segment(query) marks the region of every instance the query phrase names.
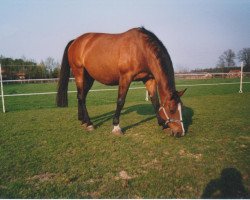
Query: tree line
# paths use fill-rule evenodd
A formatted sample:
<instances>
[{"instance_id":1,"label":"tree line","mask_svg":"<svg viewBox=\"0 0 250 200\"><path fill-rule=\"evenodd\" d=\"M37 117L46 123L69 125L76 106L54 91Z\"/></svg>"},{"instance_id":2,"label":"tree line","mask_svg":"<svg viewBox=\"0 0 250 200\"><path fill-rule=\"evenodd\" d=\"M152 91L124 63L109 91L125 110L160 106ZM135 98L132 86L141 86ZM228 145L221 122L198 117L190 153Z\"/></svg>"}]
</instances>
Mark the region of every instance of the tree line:
<instances>
[{"instance_id":1,"label":"tree line","mask_svg":"<svg viewBox=\"0 0 250 200\"><path fill-rule=\"evenodd\" d=\"M235 62L236 56L235 52L231 49L227 49L229 50L223 52L223 53L219 58L217 66L223 69L225 67L234 67L236 66ZM243 62L244 67L244 71L250 71L250 48L244 48L238 52L237 57L240 62Z\"/></svg>"},{"instance_id":2,"label":"tree line","mask_svg":"<svg viewBox=\"0 0 250 200\"><path fill-rule=\"evenodd\" d=\"M237 58L239 62L243 62L243 71L246 72L250 72L250 48L244 48L237 53L237 54L231 49L224 51L218 59L217 65L215 68L197 69L191 71L194 72L205 72L214 73L218 72L223 73L227 73L231 70L240 68L238 65L237 67L235 61Z\"/></svg>"},{"instance_id":3,"label":"tree line","mask_svg":"<svg viewBox=\"0 0 250 200\"><path fill-rule=\"evenodd\" d=\"M3 79L8 80L20 79L20 77L22 77L26 79L34 79L53 78L57 78L59 74L60 68L60 63L56 62L54 58L50 57L38 63L33 60L29 60L24 57L17 59L16 59L5 57L1 55L0 58L0 62L2 67L2 71Z\"/></svg>"}]
</instances>

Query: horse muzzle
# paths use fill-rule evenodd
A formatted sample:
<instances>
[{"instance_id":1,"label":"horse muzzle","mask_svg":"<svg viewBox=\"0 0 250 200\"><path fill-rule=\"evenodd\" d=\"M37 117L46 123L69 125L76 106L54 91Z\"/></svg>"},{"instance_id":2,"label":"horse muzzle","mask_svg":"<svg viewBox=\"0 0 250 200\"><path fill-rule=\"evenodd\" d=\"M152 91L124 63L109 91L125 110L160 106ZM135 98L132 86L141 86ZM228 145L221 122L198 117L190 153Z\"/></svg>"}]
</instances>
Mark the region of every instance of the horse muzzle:
<instances>
[{"instance_id":1,"label":"horse muzzle","mask_svg":"<svg viewBox=\"0 0 250 200\"><path fill-rule=\"evenodd\" d=\"M183 137L185 134L185 132L180 131L176 131L171 129L171 135L177 137Z\"/></svg>"}]
</instances>

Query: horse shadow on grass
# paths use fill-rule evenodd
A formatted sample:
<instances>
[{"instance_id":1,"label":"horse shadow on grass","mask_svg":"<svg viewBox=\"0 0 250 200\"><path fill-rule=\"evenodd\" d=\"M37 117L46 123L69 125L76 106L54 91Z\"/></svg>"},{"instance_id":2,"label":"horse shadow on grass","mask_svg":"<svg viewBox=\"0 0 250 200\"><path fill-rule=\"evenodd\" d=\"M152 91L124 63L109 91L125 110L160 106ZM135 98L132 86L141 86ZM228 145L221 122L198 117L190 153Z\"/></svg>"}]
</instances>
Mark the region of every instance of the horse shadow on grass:
<instances>
[{"instance_id":1,"label":"horse shadow on grass","mask_svg":"<svg viewBox=\"0 0 250 200\"><path fill-rule=\"evenodd\" d=\"M136 105L127 107L124 107L121 113L121 116L124 116L130 113L135 112L140 115L148 116L148 117L140 121L130 125L122 128L122 129L125 133L126 131L127 130L133 127L134 127L151 120L151 119L156 118L154 113L153 108L150 104L140 104ZM91 118L92 121L97 128L99 127L106 122L110 120L112 121L115 112L115 108L114 110Z\"/></svg>"},{"instance_id":2,"label":"horse shadow on grass","mask_svg":"<svg viewBox=\"0 0 250 200\"><path fill-rule=\"evenodd\" d=\"M201 198L206 199L214 198L217 199L234 199L249 198L250 196L243 184L241 172L234 168L226 168L222 170L220 178L214 179L209 182L205 188L201 197Z\"/></svg>"},{"instance_id":3,"label":"horse shadow on grass","mask_svg":"<svg viewBox=\"0 0 250 200\"><path fill-rule=\"evenodd\" d=\"M192 108L185 106L183 106L183 109L182 113L183 117L183 121L184 127L186 134L188 134L188 131L191 124L192 126L193 120L194 112Z\"/></svg>"},{"instance_id":4,"label":"horse shadow on grass","mask_svg":"<svg viewBox=\"0 0 250 200\"><path fill-rule=\"evenodd\" d=\"M133 121L135 122L122 128L123 131L125 132L130 129L134 127L138 126L151 120L155 118L155 123L157 123L157 121L155 113L153 108L151 104L145 104L147 103L143 104L139 104L127 107L124 107L121 113L121 115L125 117L128 114L134 112L142 116L148 116L144 119L139 121ZM97 129L99 127L106 122L112 119L114 115L115 109L114 110L97 116L92 117L91 119ZM184 127L186 131L186 133L189 127L192 123L192 118L194 113L192 109L188 107L184 106L186 107L183 107L183 115Z\"/></svg>"}]
</instances>

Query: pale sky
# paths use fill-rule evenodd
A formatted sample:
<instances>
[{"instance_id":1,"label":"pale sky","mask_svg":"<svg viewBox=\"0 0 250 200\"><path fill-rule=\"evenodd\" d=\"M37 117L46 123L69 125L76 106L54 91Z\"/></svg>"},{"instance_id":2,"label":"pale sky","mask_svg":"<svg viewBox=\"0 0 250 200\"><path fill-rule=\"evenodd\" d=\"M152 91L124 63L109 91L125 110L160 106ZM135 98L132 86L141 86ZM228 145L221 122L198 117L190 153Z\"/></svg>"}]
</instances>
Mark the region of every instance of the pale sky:
<instances>
[{"instance_id":1,"label":"pale sky","mask_svg":"<svg viewBox=\"0 0 250 200\"><path fill-rule=\"evenodd\" d=\"M134 27L143 26L155 33L169 51L176 70L183 68L193 69L197 68L212 67L216 66L219 57L226 49L232 49L236 53L243 48L250 47L250 0L0 0L0 54L6 57L19 58L23 56L40 62L48 57L52 57L60 62L62 57L63 51L68 41L86 32L96 32L119 33Z\"/></svg>"}]
</instances>

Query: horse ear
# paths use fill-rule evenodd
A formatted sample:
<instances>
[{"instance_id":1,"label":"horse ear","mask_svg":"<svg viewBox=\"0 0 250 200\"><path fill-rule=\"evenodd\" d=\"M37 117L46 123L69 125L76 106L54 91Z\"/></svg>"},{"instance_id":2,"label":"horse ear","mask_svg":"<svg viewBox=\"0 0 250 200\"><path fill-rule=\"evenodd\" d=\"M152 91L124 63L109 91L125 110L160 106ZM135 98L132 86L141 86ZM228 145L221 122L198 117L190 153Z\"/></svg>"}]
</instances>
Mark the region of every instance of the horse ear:
<instances>
[{"instance_id":1,"label":"horse ear","mask_svg":"<svg viewBox=\"0 0 250 200\"><path fill-rule=\"evenodd\" d=\"M178 92L177 90L177 93L179 97L183 96L183 95L187 89L187 88L183 90Z\"/></svg>"}]
</instances>

